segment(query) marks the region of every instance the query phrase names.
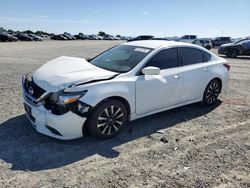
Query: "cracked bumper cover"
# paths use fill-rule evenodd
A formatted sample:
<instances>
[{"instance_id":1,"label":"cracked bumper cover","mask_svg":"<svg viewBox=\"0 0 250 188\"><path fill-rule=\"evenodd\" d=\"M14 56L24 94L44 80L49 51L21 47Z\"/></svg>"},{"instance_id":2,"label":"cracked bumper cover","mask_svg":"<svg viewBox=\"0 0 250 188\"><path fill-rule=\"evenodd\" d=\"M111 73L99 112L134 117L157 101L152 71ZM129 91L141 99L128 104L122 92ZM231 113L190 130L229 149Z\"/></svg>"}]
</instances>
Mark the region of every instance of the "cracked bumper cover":
<instances>
[{"instance_id":1,"label":"cracked bumper cover","mask_svg":"<svg viewBox=\"0 0 250 188\"><path fill-rule=\"evenodd\" d=\"M70 111L62 115L56 115L51 113L51 110L47 110L41 103L41 99L37 100L36 100L29 95L26 91L24 87L22 87L23 98L23 102L25 106L26 114L33 127L39 132L45 135L55 138L63 140L69 140L78 138L83 136L83 135L82 129L87 117L82 117ZM24 79L23 82L24 84Z\"/></svg>"}]
</instances>

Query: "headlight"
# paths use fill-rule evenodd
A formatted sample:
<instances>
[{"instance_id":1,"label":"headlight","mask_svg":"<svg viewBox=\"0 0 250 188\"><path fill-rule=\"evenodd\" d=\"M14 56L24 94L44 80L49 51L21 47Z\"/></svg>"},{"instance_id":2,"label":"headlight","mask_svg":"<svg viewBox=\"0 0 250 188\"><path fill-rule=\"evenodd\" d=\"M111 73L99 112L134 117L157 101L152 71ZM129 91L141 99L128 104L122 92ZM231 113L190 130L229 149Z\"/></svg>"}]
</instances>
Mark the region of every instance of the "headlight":
<instances>
[{"instance_id":1,"label":"headlight","mask_svg":"<svg viewBox=\"0 0 250 188\"><path fill-rule=\"evenodd\" d=\"M77 92L73 92L67 93L63 92L59 94L58 95L56 102L56 104L61 105L67 105L72 104L76 102L83 96L87 93L87 90L83 90L85 91Z\"/></svg>"},{"instance_id":2,"label":"headlight","mask_svg":"<svg viewBox=\"0 0 250 188\"><path fill-rule=\"evenodd\" d=\"M32 76L34 75L30 72L26 74L25 77L27 81L32 81Z\"/></svg>"}]
</instances>

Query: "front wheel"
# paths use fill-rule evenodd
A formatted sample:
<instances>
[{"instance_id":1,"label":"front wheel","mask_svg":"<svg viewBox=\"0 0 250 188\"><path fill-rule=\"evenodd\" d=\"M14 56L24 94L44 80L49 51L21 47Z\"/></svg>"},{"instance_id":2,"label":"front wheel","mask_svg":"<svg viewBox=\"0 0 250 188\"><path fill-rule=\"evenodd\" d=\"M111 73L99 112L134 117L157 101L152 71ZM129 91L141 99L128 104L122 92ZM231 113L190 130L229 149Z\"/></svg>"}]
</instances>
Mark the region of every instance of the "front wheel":
<instances>
[{"instance_id":1,"label":"front wheel","mask_svg":"<svg viewBox=\"0 0 250 188\"><path fill-rule=\"evenodd\" d=\"M230 49L229 51L228 49L227 57L232 58L236 58L238 56L239 52L237 49Z\"/></svg>"},{"instance_id":2,"label":"front wheel","mask_svg":"<svg viewBox=\"0 0 250 188\"><path fill-rule=\"evenodd\" d=\"M211 81L210 81L206 88L204 92L203 99L202 103L209 106L210 105L214 104L216 102L221 91L221 86L220 82L216 79L215 79Z\"/></svg>"},{"instance_id":3,"label":"front wheel","mask_svg":"<svg viewBox=\"0 0 250 188\"><path fill-rule=\"evenodd\" d=\"M109 100L103 102L99 105L94 110L89 118L87 125L89 131L91 135L97 138L101 138L103 139L112 137L119 133L119 132L122 128L127 122L128 118L128 113L126 107L123 103L118 100Z\"/></svg>"},{"instance_id":4,"label":"front wheel","mask_svg":"<svg viewBox=\"0 0 250 188\"><path fill-rule=\"evenodd\" d=\"M209 45L205 46L206 49L209 50L211 49L211 46L207 46Z\"/></svg>"}]
</instances>

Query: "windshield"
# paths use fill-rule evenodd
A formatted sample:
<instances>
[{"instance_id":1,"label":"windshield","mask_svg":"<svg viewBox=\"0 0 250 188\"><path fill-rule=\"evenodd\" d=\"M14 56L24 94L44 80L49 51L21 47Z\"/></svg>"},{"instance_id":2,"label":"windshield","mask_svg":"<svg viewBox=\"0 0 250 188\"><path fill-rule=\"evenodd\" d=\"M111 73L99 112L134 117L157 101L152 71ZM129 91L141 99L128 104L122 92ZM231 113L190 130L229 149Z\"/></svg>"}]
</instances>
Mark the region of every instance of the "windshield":
<instances>
[{"instance_id":1,"label":"windshield","mask_svg":"<svg viewBox=\"0 0 250 188\"><path fill-rule=\"evenodd\" d=\"M125 45L120 45L110 49L99 55L90 61L90 63L98 67L108 70L121 73L130 71L132 69L143 59L153 50L149 48Z\"/></svg>"}]
</instances>

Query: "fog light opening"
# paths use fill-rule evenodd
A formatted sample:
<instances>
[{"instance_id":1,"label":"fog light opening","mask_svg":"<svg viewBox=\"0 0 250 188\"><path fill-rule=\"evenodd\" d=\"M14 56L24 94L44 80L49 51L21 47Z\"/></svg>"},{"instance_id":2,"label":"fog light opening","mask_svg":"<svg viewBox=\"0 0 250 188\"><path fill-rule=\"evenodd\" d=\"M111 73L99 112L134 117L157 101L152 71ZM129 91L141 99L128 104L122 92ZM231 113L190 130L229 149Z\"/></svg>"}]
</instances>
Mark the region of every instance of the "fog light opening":
<instances>
[{"instance_id":1,"label":"fog light opening","mask_svg":"<svg viewBox=\"0 0 250 188\"><path fill-rule=\"evenodd\" d=\"M89 110L89 106L84 105L80 103L79 103L77 107L78 108L78 112L82 114L87 113Z\"/></svg>"}]
</instances>

